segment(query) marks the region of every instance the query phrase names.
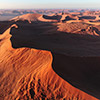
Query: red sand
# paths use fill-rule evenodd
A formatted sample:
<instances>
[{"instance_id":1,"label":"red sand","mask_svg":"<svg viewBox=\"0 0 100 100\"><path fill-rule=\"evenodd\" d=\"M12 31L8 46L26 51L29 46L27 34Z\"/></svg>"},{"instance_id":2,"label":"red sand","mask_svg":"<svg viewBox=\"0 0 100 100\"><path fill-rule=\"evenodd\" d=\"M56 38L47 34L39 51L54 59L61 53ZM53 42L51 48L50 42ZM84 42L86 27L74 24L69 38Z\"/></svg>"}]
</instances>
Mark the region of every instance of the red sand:
<instances>
[{"instance_id":1,"label":"red sand","mask_svg":"<svg viewBox=\"0 0 100 100\"><path fill-rule=\"evenodd\" d=\"M94 72L92 74L93 69L97 71L99 71L99 61L99 57L95 58L96 57L80 57L85 53L86 56L93 54L97 55L99 51L99 45L98 47L99 41L100 43L98 36L100 35L92 34L95 30L97 33L97 28L99 32L99 29L95 26L87 24L89 23L84 24L82 23L81 22L80 27L81 30L76 30L80 28L77 28L79 23L75 23L74 28L72 24L65 23L59 22L61 23L43 23L42 19L42 23L37 21L39 17L36 16L38 15L33 16L29 14L30 15L23 15L25 20L31 21L35 21L37 22L26 23L21 19L19 19L23 21L18 21L15 17L16 24L13 25L9 27L10 24L2 30L0 30L2 33L5 29L6 31L2 34L0 36L0 100L55 100L99 100L96 98L100 98L99 93L99 86L97 90L95 87L93 87L92 88L94 80L89 83L88 82L87 77L83 74L89 75L90 80L92 75L93 79L99 80L99 72L98 73ZM82 32L82 26L84 26L84 28L88 29L87 31L86 29L87 34L84 34L84 32ZM94 47L95 43L98 48L97 52ZM79 57L71 57L75 55L76 53ZM92 51L90 51L95 49L96 53ZM82 76L84 80L83 84L82 82ZM91 26L94 29L89 30L90 29ZM65 30L68 28L69 32ZM38 49L44 49L42 50L36 50ZM90 36L83 36L85 35L89 35ZM93 64L90 63L92 60ZM90 34L87 32L91 32L91 34ZM15 49L14 46L18 48ZM72 70L73 68L74 66L74 71ZM66 55L70 55L71 56L66 56ZM53 22L52 20L49 22ZM96 65L95 67L95 63L96 61ZM81 91L84 90L85 92ZM65 25L66 27L63 26ZM81 35L78 34L80 33Z\"/></svg>"},{"instance_id":2,"label":"red sand","mask_svg":"<svg viewBox=\"0 0 100 100\"><path fill-rule=\"evenodd\" d=\"M95 100L97 99L75 88L61 78L52 70L52 65L51 67L52 61L52 54L48 51L39 50L27 48L13 49L11 45L9 31L10 33L10 28L6 31L0 37L5 38L1 41L0 52L0 79L0 99L3 100L3 99L6 100L22 99L27 100L28 98L31 100L32 98L36 99L40 98L51 99L61 99L69 100L67 99L89 100ZM14 26L18 27L15 25L14 25Z\"/></svg>"}]
</instances>

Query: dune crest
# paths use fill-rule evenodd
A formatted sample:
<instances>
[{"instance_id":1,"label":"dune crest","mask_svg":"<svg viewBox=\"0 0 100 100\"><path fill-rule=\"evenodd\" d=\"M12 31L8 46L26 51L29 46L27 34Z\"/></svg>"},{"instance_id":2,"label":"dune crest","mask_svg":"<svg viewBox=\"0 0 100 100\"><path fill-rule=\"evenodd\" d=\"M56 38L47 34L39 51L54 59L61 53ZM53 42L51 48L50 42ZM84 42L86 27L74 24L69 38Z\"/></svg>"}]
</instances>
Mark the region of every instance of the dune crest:
<instances>
[{"instance_id":1,"label":"dune crest","mask_svg":"<svg viewBox=\"0 0 100 100\"><path fill-rule=\"evenodd\" d=\"M14 24L3 33L5 34L0 35L0 100L17 100L21 99L26 100L37 100L41 99L59 100L70 100L68 99L77 100L97 100L97 99L91 96L72 86L55 73L52 68L52 62L53 58L51 52L42 50L38 50L29 48L22 48L16 49L12 48L12 45L10 39L11 38L10 31L12 27L18 28L18 26Z\"/></svg>"}]
</instances>

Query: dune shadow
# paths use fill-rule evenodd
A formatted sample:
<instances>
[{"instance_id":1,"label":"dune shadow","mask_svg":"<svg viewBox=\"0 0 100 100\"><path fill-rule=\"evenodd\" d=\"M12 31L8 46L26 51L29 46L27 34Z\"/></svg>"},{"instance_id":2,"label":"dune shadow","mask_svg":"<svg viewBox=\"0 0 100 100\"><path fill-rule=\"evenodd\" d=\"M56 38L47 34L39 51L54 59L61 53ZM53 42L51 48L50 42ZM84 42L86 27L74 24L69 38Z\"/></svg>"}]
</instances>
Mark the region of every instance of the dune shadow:
<instances>
[{"instance_id":1,"label":"dune shadow","mask_svg":"<svg viewBox=\"0 0 100 100\"><path fill-rule=\"evenodd\" d=\"M32 22L31 24L22 22L16 22L17 26L18 24L18 29L12 28L10 34L12 35L11 40L11 41L13 48L20 48L25 47L38 49L51 51L53 56L53 61L52 66L55 72L62 78L66 81L68 82L75 87L95 97L100 98L100 85L99 87L100 81L100 57L97 55L100 54L100 48L99 46L100 42L100 38L88 35L70 34L63 32L61 32L57 30L57 26L55 23L39 22ZM84 56L89 56L91 55L96 56L94 57L81 57ZM99 43L98 44L98 45L95 44ZM96 46L97 48L94 47Z\"/></svg>"},{"instance_id":2,"label":"dune shadow","mask_svg":"<svg viewBox=\"0 0 100 100\"><path fill-rule=\"evenodd\" d=\"M99 71L100 67L99 69L100 63L100 57L76 57L66 56L62 54L51 53L53 54L53 68L56 73L66 81L68 82L75 87L95 97L100 98L100 84L99 86L100 82L100 69Z\"/></svg>"},{"instance_id":3,"label":"dune shadow","mask_svg":"<svg viewBox=\"0 0 100 100\"><path fill-rule=\"evenodd\" d=\"M7 21L0 21L0 34L2 34L11 26L13 22Z\"/></svg>"},{"instance_id":4,"label":"dune shadow","mask_svg":"<svg viewBox=\"0 0 100 100\"><path fill-rule=\"evenodd\" d=\"M61 15L57 15L51 16L43 15L43 18L51 20L56 20L61 21L59 20L63 17Z\"/></svg>"},{"instance_id":5,"label":"dune shadow","mask_svg":"<svg viewBox=\"0 0 100 100\"><path fill-rule=\"evenodd\" d=\"M78 18L80 19L78 20L87 19L96 19L96 16L83 16Z\"/></svg>"},{"instance_id":6,"label":"dune shadow","mask_svg":"<svg viewBox=\"0 0 100 100\"><path fill-rule=\"evenodd\" d=\"M72 18L68 16L66 17L65 18L63 21L64 22L71 20L77 20L73 18Z\"/></svg>"}]
</instances>

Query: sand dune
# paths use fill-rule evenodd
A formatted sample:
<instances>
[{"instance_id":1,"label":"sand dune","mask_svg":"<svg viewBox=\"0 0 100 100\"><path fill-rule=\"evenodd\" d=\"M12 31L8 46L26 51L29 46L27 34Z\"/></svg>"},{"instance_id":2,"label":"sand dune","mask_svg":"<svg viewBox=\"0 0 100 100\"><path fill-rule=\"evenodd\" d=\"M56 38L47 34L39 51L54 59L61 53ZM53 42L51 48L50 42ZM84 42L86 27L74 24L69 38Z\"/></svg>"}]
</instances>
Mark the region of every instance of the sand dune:
<instances>
[{"instance_id":1,"label":"sand dune","mask_svg":"<svg viewBox=\"0 0 100 100\"><path fill-rule=\"evenodd\" d=\"M99 25L95 23L93 24L92 22L88 22L82 23L81 21L77 22L79 21L73 21L72 19L72 21L65 23L62 24L61 22L58 26L60 28L57 30L67 32L69 33L82 34L86 35L87 34L91 35L100 36L100 32L99 29L92 25Z\"/></svg>"},{"instance_id":2,"label":"sand dune","mask_svg":"<svg viewBox=\"0 0 100 100\"><path fill-rule=\"evenodd\" d=\"M57 18L54 14L53 16L56 18L54 18L51 16L50 16L43 15L39 17L38 20L44 22L58 22Z\"/></svg>"},{"instance_id":3,"label":"sand dune","mask_svg":"<svg viewBox=\"0 0 100 100\"><path fill-rule=\"evenodd\" d=\"M29 23L31 23L31 21L38 21L38 17L42 16L40 15L42 14L27 14L19 16L18 16L10 20L18 21L19 20L23 21L28 20Z\"/></svg>"},{"instance_id":4,"label":"sand dune","mask_svg":"<svg viewBox=\"0 0 100 100\"><path fill-rule=\"evenodd\" d=\"M15 25L12 26L0 36L1 41L0 44L1 44L0 49L0 90L0 99L3 100L11 100L17 99L15 100L22 99L26 100L28 99L32 100L33 99L57 99L61 100L65 99L66 100L70 99L87 100L97 100L97 99L85 93L80 90L75 88L72 86L67 82L60 77L53 71L52 66L52 60L53 60L51 52L47 51L33 49L27 48L22 48L16 49L12 48L12 45L10 39L11 38L10 31L11 27L14 27L19 28Z\"/></svg>"}]
</instances>

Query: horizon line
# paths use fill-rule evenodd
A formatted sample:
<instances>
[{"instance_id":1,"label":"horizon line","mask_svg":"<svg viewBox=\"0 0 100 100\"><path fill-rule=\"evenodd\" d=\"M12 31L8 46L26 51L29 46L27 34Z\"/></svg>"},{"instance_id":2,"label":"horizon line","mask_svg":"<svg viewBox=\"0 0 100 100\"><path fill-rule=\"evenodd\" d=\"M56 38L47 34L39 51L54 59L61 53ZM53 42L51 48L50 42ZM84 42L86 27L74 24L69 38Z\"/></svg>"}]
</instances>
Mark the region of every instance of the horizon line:
<instances>
[{"instance_id":1,"label":"horizon line","mask_svg":"<svg viewBox=\"0 0 100 100\"><path fill-rule=\"evenodd\" d=\"M0 8L0 10L38 10L42 9L43 10L47 10L60 9L66 9L71 10L69 9L74 10L80 10L78 9L85 10L100 10L100 8Z\"/></svg>"}]
</instances>

